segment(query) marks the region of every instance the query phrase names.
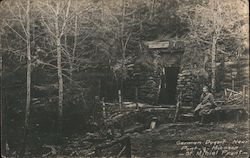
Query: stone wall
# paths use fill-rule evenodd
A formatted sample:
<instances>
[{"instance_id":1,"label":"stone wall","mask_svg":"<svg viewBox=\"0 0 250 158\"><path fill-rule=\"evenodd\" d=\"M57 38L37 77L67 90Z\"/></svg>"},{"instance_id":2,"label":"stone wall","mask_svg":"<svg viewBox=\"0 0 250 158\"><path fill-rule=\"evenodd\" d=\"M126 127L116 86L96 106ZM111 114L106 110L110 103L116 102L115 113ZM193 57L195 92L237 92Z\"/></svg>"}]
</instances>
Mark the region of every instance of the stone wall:
<instances>
[{"instance_id":1,"label":"stone wall","mask_svg":"<svg viewBox=\"0 0 250 158\"><path fill-rule=\"evenodd\" d=\"M202 87L202 83L198 77L189 70L182 70L178 75L177 81L177 85L176 89L177 97L182 93L182 101L184 106L195 106L198 104L201 93ZM156 104L158 102L160 90L160 83L161 81L160 74L155 73L151 72L151 73L147 72L147 73L140 71L142 73L138 73L135 77L135 81L137 85L138 89L138 98L140 102L144 102L152 104Z\"/></svg>"},{"instance_id":2,"label":"stone wall","mask_svg":"<svg viewBox=\"0 0 250 158\"><path fill-rule=\"evenodd\" d=\"M183 106L192 106L190 107L196 106L199 102L200 96L202 92L202 82L192 71L188 70L183 70L178 74L177 81L177 85L176 89L177 97L181 94L182 94L182 100ZM151 104L155 104L158 102L160 90L160 83L161 81L160 74L154 73L140 73L135 77L135 81L137 85L138 89L138 97L139 101L144 102L150 103Z\"/></svg>"},{"instance_id":3,"label":"stone wall","mask_svg":"<svg viewBox=\"0 0 250 158\"><path fill-rule=\"evenodd\" d=\"M150 53L146 53L140 56L137 60L135 64L134 71L134 78L133 80L135 85L138 89L138 101L141 102L145 102L151 104L156 104L158 100L160 91L161 73L160 66L159 62L161 57L158 52L152 52Z\"/></svg>"},{"instance_id":4,"label":"stone wall","mask_svg":"<svg viewBox=\"0 0 250 158\"><path fill-rule=\"evenodd\" d=\"M138 83L137 85L138 89L138 100L142 102L146 102L152 104L158 103L157 102L157 98L158 100L160 89L159 91L160 79L161 81L160 76L155 73L142 73L136 77L136 79Z\"/></svg>"},{"instance_id":5,"label":"stone wall","mask_svg":"<svg viewBox=\"0 0 250 158\"><path fill-rule=\"evenodd\" d=\"M201 93L201 87L202 87L201 83L198 78L197 78L195 74L191 73L193 72L189 70L183 70L179 73L177 83L177 98L180 94L182 96L182 100L183 106L196 106L199 101L199 100Z\"/></svg>"}]
</instances>

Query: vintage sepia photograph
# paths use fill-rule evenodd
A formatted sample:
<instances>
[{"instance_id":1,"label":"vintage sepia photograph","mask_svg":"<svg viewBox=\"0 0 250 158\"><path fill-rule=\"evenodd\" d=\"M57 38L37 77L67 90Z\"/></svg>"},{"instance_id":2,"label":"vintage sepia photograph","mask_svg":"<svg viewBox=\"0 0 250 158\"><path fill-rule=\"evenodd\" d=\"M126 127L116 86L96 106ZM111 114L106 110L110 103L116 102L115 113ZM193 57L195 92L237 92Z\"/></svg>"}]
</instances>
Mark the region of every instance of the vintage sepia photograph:
<instances>
[{"instance_id":1,"label":"vintage sepia photograph","mask_svg":"<svg viewBox=\"0 0 250 158\"><path fill-rule=\"evenodd\" d=\"M120 157L137 158L244 158L250 157L249 120L249 5L249 0L0 0L0 54L1 137L1 158L116 158Z\"/></svg>"}]
</instances>

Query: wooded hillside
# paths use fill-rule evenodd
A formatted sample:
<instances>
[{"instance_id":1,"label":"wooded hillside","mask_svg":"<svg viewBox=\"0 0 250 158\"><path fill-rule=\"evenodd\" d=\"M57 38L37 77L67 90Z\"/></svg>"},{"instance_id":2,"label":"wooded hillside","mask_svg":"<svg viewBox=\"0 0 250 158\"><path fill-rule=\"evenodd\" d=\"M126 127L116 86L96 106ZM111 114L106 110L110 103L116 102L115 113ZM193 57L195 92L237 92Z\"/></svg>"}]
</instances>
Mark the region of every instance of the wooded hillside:
<instances>
[{"instance_id":1,"label":"wooded hillside","mask_svg":"<svg viewBox=\"0 0 250 158\"><path fill-rule=\"evenodd\" d=\"M85 133L95 130L93 123L98 121L100 113L99 105L101 101L117 103L127 101L138 101L137 81L135 77L145 73L148 77L161 75L162 64L160 54L150 54L144 42L153 41L179 40L185 43L184 53L181 59L181 69L188 69L199 77L204 79L215 92L221 91L216 86L217 69L216 64L222 60L230 62L237 62L241 59L248 59L248 8L248 1L244 0L219 1L213 0L187 0L183 1L175 0L53 0L2 0L0 11L0 45L2 57L1 77L2 81L1 87L2 91L2 150L7 154L16 156L33 152L44 144L59 143L67 136L77 133ZM153 94L151 84L144 93L151 96L142 98L141 102L151 103L158 94ZM146 82L159 82L152 79Z\"/></svg>"}]
</instances>

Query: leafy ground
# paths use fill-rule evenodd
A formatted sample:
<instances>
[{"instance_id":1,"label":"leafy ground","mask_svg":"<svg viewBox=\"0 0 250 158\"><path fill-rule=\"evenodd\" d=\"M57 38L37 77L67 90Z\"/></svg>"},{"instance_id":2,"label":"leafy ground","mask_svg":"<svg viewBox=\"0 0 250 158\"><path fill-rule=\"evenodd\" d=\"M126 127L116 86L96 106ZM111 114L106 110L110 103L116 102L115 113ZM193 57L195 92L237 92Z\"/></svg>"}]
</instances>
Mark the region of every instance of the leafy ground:
<instances>
[{"instance_id":1,"label":"leafy ground","mask_svg":"<svg viewBox=\"0 0 250 158\"><path fill-rule=\"evenodd\" d=\"M123 136L116 135L116 138L112 139L105 138L95 133L90 133L64 138L68 141L62 146L46 146L51 149L47 154L43 154L42 157L52 157L56 156L63 157L117 157L121 156L124 157L128 156L124 149L126 149L125 145L131 146L131 157L204 157L248 157L249 149L247 138L249 138L248 121L243 121L238 123L231 123L231 122L216 124L211 123L207 124L189 123L174 123L162 124L157 128L152 130L144 129L131 133L128 133ZM125 136L129 136L130 140L129 144L119 143L109 146L106 144L110 144L120 138ZM97 147L102 145L107 146L97 152ZM185 143L202 143L196 145L192 144L182 145L179 144L184 142ZM187 146L193 152L188 152L188 149L184 147ZM213 154L213 152L217 152L215 156L209 154ZM206 149L202 148L206 146Z\"/></svg>"},{"instance_id":2,"label":"leafy ground","mask_svg":"<svg viewBox=\"0 0 250 158\"><path fill-rule=\"evenodd\" d=\"M47 134L42 135L40 134L32 133L33 137L37 139L45 139L48 141L40 141L37 144L33 143L29 150L29 157L132 157L199 157L248 157L249 150L247 148L249 142L246 142L249 137L249 128L247 120L238 122L236 123L233 119L218 123L209 123L201 124L194 122L182 122L172 123L173 119L164 116L171 116L167 114L171 109L166 108L164 109L158 109L157 116L166 121L159 121L160 125L153 130L149 130L149 120L151 116L156 116L156 113L147 111L135 111L133 110L121 113L119 113L112 118L112 120L116 120L115 124L123 122L123 133L119 127L114 125L113 134L110 134L109 127L99 128L93 128L93 130L88 132L85 131L76 133L74 135L62 136L59 142L55 143L56 138L54 134L49 135ZM14 150L10 152L9 157L19 157ZM197 143L197 142L201 144L184 144L187 143ZM164 110L164 112L159 113L159 110ZM206 146L206 150L202 148Z\"/></svg>"}]
</instances>

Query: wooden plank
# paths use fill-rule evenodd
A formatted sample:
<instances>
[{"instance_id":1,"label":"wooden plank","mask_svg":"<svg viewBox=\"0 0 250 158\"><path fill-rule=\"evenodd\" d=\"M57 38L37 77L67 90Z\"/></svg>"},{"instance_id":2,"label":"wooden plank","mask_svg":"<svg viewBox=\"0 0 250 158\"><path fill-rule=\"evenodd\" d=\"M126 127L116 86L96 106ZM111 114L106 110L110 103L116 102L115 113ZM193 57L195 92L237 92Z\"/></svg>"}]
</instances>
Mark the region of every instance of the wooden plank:
<instances>
[{"instance_id":1,"label":"wooden plank","mask_svg":"<svg viewBox=\"0 0 250 158\"><path fill-rule=\"evenodd\" d=\"M170 44L170 42L168 41L161 42L155 41L151 41L149 42L145 42L145 43L148 47L149 48L153 49L160 48L169 48Z\"/></svg>"},{"instance_id":2,"label":"wooden plank","mask_svg":"<svg viewBox=\"0 0 250 158\"><path fill-rule=\"evenodd\" d=\"M230 92L234 93L234 95L238 95L238 94L242 95L242 92L241 91L239 92L232 90L228 88L226 90ZM247 93L246 96L248 97Z\"/></svg>"},{"instance_id":3,"label":"wooden plank","mask_svg":"<svg viewBox=\"0 0 250 158\"><path fill-rule=\"evenodd\" d=\"M229 110L246 110L246 108L241 105L223 105L222 107L221 105L219 109L215 109L216 111Z\"/></svg>"}]
</instances>

